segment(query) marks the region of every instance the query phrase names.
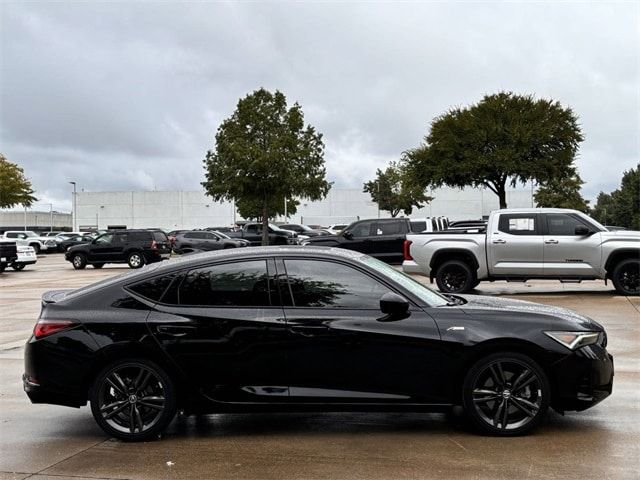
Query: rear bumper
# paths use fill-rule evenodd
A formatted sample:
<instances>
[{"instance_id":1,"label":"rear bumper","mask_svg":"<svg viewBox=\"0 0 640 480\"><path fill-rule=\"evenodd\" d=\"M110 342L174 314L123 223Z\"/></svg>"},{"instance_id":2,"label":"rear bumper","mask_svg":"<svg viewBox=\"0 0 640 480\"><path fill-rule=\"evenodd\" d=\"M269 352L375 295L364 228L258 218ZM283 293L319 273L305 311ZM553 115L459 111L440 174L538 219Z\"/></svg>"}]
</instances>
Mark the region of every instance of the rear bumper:
<instances>
[{"instance_id":1,"label":"rear bumper","mask_svg":"<svg viewBox=\"0 0 640 480\"><path fill-rule=\"evenodd\" d=\"M13 262L14 266L15 264L28 265L32 265L36 263L38 261L35 259L23 260L19 258L17 260Z\"/></svg>"},{"instance_id":2,"label":"rear bumper","mask_svg":"<svg viewBox=\"0 0 640 480\"><path fill-rule=\"evenodd\" d=\"M403 273L428 275L428 272L425 272L424 269L413 260L404 260L402 264L402 269Z\"/></svg>"},{"instance_id":3,"label":"rear bumper","mask_svg":"<svg viewBox=\"0 0 640 480\"><path fill-rule=\"evenodd\" d=\"M614 364L613 357L602 347L598 345L586 346L554 365L555 387L555 394L551 406L558 411L581 411L589 408L599 403L610 395L612 391L614 372Z\"/></svg>"}]
</instances>

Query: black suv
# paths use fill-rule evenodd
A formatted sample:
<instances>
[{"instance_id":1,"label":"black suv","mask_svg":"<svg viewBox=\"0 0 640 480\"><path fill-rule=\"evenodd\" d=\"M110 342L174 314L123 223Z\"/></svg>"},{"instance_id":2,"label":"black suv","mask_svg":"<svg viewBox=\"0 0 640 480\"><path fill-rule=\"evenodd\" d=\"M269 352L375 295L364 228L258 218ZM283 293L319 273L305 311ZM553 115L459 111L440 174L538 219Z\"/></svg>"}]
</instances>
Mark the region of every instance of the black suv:
<instances>
[{"instance_id":1,"label":"black suv","mask_svg":"<svg viewBox=\"0 0 640 480\"><path fill-rule=\"evenodd\" d=\"M65 254L65 259L71 262L75 269L83 269L89 263L95 268L102 268L105 263L127 263L130 268L140 268L145 264L159 261L169 258L171 250L170 243L165 233L158 230L120 230L104 233L90 242L70 247Z\"/></svg>"}]
</instances>

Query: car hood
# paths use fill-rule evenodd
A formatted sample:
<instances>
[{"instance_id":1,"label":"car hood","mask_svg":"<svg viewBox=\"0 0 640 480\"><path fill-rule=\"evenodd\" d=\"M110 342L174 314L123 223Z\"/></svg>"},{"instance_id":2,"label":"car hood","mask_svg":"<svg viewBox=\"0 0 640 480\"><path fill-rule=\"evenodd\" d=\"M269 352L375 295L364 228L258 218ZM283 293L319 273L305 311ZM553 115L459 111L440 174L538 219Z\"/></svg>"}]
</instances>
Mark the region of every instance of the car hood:
<instances>
[{"instance_id":1,"label":"car hood","mask_svg":"<svg viewBox=\"0 0 640 480\"><path fill-rule=\"evenodd\" d=\"M534 316L544 316L548 320L552 318L563 324L567 327L574 326L585 328L591 328L595 327L600 330L604 330L602 326L588 317L577 313L569 309L520 300L501 298L491 296L469 295L455 295L464 299L467 303L459 306L459 308L469 315L505 315L503 314L513 315L514 322L521 316L513 313L522 314L522 318L530 318Z\"/></svg>"}]
</instances>

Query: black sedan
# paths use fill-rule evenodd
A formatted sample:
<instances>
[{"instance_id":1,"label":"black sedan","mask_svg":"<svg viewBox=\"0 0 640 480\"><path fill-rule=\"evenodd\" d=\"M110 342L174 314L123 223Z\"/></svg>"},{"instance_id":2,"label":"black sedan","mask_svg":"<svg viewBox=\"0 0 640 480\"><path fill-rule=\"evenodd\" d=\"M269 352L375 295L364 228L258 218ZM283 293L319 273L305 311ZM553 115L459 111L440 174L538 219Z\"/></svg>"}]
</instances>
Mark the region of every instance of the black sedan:
<instances>
[{"instance_id":1,"label":"black sedan","mask_svg":"<svg viewBox=\"0 0 640 480\"><path fill-rule=\"evenodd\" d=\"M95 238L91 235L88 234L84 235L77 235L69 237L57 243L58 251L62 252L66 252L70 247L86 243L91 243Z\"/></svg>"},{"instance_id":2,"label":"black sedan","mask_svg":"<svg viewBox=\"0 0 640 480\"><path fill-rule=\"evenodd\" d=\"M251 245L248 240L231 238L222 233L211 231L179 231L174 236L173 248L178 252L187 253L193 251L208 251L232 248L245 247Z\"/></svg>"},{"instance_id":3,"label":"black sedan","mask_svg":"<svg viewBox=\"0 0 640 480\"><path fill-rule=\"evenodd\" d=\"M318 247L260 247L198 254L159 264L73 291L54 291L43 294L41 314L25 350L24 388L33 403L48 403L79 407L89 402L96 421L108 434L128 441L154 438L166 428L179 408L189 413L277 411L447 411L461 405L474 426L486 435L523 435L541 422L549 406L560 412L587 409L607 397L612 390L613 360L606 350L607 337L602 326L571 311L526 302L488 297L440 295L379 260L351 251Z\"/></svg>"}]
</instances>

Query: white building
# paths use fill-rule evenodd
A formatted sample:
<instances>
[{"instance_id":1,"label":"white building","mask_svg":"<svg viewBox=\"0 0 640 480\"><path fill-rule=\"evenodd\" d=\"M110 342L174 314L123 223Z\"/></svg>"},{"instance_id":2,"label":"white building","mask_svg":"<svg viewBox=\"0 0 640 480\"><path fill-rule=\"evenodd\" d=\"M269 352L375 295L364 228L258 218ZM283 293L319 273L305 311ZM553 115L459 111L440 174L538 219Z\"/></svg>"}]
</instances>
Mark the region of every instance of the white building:
<instances>
[{"instance_id":1,"label":"white building","mask_svg":"<svg viewBox=\"0 0 640 480\"><path fill-rule=\"evenodd\" d=\"M55 211L21 210L4 210L0 212L0 231L13 230L30 230L42 232L47 231L71 230L72 226L72 215L68 213L63 213Z\"/></svg>"},{"instance_id":2,"label":"white building","mask_svg":"<svg viewBox=\"0 0 640 480\"><path fill-rule=\"evenodd\" d=\"M182 229L232 225L237 220L242 220L231 202L215 202L202 191L131 191L127 192L77 192L77 225L80 229L97 228L141 228L154 227L172 229ZM313 202L302 200L295 215L289 215L289 221L310 224L347 223L359 219L391 216L385 210L380 212L368 193L363 193L361 189L345 189L333 188L324 200ZM498 198L491 190L470 188L462 189L441 188L429 193L435 199L423 208L414 210L411 217L447 216L452 220L478 219L498 208ZM531 186L507 190L507 203L509 207L532 207L533 203Z\"/></svg>"}]
</instances>

